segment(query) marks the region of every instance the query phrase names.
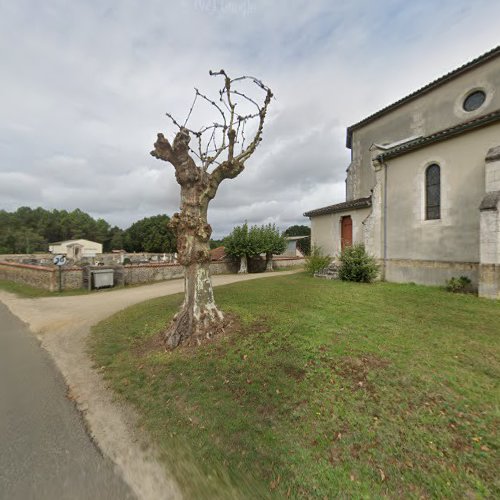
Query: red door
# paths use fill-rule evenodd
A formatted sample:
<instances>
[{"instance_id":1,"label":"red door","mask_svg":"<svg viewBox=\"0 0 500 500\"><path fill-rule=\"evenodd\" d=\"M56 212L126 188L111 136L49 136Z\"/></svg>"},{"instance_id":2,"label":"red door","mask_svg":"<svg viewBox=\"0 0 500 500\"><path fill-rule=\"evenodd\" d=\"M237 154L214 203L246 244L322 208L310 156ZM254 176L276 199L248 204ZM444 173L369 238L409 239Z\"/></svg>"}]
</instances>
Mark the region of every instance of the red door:
<instances>
[{"instance_id":1,"label":"red door","mask_svg":"<svg viewBox=\"0 0 500 500\"><path fill-rule=\"evenodd\" d=\"M341 220L341 251L347 246L352 246L352 221L351 216L344 216Z\"/></svg>"}]
</instances>

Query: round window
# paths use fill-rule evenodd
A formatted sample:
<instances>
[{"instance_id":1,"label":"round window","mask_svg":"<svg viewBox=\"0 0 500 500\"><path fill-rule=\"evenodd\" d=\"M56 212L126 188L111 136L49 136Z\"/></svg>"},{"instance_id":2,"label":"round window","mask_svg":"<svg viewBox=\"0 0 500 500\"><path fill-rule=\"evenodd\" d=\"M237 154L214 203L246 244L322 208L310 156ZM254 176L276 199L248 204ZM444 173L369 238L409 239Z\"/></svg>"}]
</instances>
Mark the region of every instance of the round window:
<instances>
[{"instance_id":1,"label":"round window","mask_svg":"<svg viewBox=\"0 0 500 500\"><path fill-rule=\"evenodd\" d=\"M481 90L477 90L468 95L465 99L463 103L463 109L468 112L473 111L481 107L484 102L485 102L486 96L485 92Z\"/></svg>"}]
</instances>

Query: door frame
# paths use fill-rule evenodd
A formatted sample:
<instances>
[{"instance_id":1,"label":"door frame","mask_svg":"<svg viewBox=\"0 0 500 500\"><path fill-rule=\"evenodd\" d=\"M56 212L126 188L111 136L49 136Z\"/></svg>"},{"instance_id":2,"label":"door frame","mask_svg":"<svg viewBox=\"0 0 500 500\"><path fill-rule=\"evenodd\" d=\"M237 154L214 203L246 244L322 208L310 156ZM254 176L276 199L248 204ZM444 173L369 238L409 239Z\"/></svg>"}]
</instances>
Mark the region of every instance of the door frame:
<instances>
[{"instance_id":1,"label":"door frame","mask_svg":"<svg viewBox=\"0 0 500 500\"><path fill-rule=\"evenodd\" d=\"M353 242L353 223L351 215L340 216L340 244L341 252L347 246L352 246ZM348 220L350 220L350 238L346 238L347 235L344 234L344 222Z\"/></svg>"}]
</instances>

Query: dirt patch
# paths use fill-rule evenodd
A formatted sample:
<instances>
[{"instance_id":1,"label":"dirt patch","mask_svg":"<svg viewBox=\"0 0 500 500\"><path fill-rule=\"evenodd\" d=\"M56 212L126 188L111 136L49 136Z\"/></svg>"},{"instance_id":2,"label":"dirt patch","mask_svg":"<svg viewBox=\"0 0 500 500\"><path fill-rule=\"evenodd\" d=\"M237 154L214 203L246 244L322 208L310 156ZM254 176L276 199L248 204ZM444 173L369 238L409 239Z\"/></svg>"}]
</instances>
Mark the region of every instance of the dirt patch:
<instances>
[{"instance_id":1,"label":"dirt patch","mask_svg":"<svg viewBox=\"0 0 500 500\"><path fill-rule=\"evenodd\" d=\"M374 393L375 387L368 377L371 372L386 368L390 364L388 360L379 357L373 354L368 354L357 357L347 356L334 361L332 369L338 375L345 379L353 390L365 390Z\"/></svg>"},{"instance_id":2,"label":"dirt patch","mask_svg":"<svg viewBox=\"0 0 500 500\"><path fill-rule=\"evenodd\" d=\"M146 357L149 353L166 351L163 339L163 332L159 332L151 336L141 342L137 342L133 350L134 354L138 357Z\"/></svg>"},{"instance_id":3,"label":"dirt patch","mask_svg":"<svg viewBox=\"0 0 500 500\"><path fill-rule=\"evenodd\" d=\"M243 328L240 320L238 316L234 314L225 314L224 327L223 331L211 338L204 339L194 344L187 344L179 346L174 349L177 352L189 355L193 354L202 346L210 344L216 344L223 339L234 335L241 332ZM138 340L133 349L134 354L139 358L146 357L148 354L156 352L167 352L173 350L166 347L164 341L164 331L160 331L144 340Z\"/></svg>"},{"instance_id":4,"label":"dirt patch","mask_svg":"<svg viewBox=\"0 0 500 500\"><path fill-rule=\"evenodd\" d=\"M288 377L293 379L297 382L301 382L304 379L306 372L303 368L292 365L283 365L283 369L285 373Z\"/></svg>"}]
</instances>

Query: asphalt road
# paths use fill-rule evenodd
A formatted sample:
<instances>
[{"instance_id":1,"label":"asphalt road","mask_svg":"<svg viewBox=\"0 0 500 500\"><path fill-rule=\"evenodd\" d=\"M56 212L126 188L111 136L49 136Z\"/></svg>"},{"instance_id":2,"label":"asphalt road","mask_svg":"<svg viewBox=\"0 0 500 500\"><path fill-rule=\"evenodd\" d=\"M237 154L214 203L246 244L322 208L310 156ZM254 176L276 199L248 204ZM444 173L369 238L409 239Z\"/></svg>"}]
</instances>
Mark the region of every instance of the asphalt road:
<instances>
[{"instance_id":1,"label":"asphalt road","mask_svg":"<svg viewBox=\"0 0 500 500\"><path fill-rule=\"evenodd\" d=\"M39 343L22 322L12 315L4 305L0 303L0 500L28 499L45 500L61 499L82 500L115 499L126 500L135 498L130 489L118 475L112 462L102 456L86 432L83 421L73 402L66 397L67 389L62 377L54 365L48 353L40 347Z\"/></svg>"}]
</instances>

